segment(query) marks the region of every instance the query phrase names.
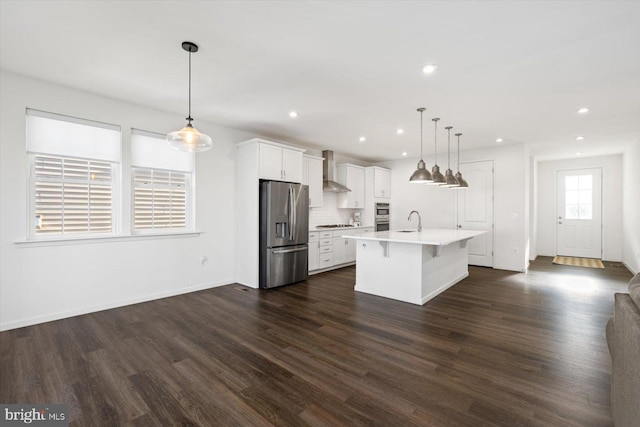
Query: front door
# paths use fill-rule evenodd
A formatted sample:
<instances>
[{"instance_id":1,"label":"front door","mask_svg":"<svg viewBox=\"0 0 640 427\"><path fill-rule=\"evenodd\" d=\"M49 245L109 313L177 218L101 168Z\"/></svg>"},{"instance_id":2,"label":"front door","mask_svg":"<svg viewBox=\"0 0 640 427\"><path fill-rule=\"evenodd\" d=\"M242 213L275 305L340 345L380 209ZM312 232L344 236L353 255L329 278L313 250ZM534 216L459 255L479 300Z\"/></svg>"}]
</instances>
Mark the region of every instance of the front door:
<instances>
[{"instance_id":1,"label":"front door","mask_svg":"<svg viewBox=\"0 0 640 427\"><path fill-rule=\"evenodd\" d=\"M469 183L469 188L457 190L458 196L457 201L458 211L457 215L458 219L457 224L459 229L482 230L488 231L485 234L475 237L468 242L468 261L470 265L493 267L493 161L479 161L481 162L460 163L460 170L465 180Z\"/></svg>"},{"instance_id":2,"label":"front door","mask_svg":"<svg viewBox=\"0 0 640 427\"><path fill-rule=\"evenodd\" d=\"M590 169L570 170L557 171L556 254L563 256L595 258L601 258L602 208L601 204L602 196L602 171L599 167Z\"/></svg>"}]
</instances>

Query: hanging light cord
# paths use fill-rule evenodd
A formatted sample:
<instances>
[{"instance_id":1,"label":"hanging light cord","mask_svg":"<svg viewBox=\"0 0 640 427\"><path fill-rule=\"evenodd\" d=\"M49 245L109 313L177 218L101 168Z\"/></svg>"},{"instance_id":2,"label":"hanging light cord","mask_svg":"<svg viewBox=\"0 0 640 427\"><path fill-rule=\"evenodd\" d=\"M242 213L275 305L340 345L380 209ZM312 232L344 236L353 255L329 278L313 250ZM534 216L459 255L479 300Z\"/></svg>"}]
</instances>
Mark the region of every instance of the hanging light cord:
<instances>
[{"instance_id":1,"label":"hanging light cord","mask_svg":"<svg viewBox=\"0 0 640 427\"><path fill-rule=\"evenodd\" d=\"M190 126L193 120L191 116L191 57L192 53L193 52L189 51L189 66L188 91L189 89L188 98L188 117L185 119L188 120Z\"/></svg>"},{"instance_id":2,"label":"hanging light cord","mask_svg":"<svg viewBox=\"0 0 640 427\"><path fill-rule=\"evenodd\" d=\"M423 111L420 111L421 115L421 161L423 158Z\"/></svg>"},{"instance_id":3,"label":"hanging light cord","mask_svg":"<svg viewBox=\"0 0 640 427\"><path fill-rule=\"evenodd\" d=\"M459 167L460 161L459 163L460 158L459 153L460 155L460 150L459 145L460 147L460 142L459 137L460 139L461 134L457 134L457 147L458 145L457 154L457 172L459 172Z\"/></svg>"},{"instance_id":4,"label":"hanging light cord","mask_svg":"<svg viewBox=\"0 0 640 427\"><path fill-rule=\"evenodd\" d=\"M449 170L450 168L450 129L447 129L448 133L448 161L447 166Z\"/></svg>"},{"instance_id":5,"label":"hanging light cord","mask_svg":"<svg viewBox=\"0 0 640 427\"><path fill-rule=\"evenodd\" d=\"M437 161L437 120L434 120L435 124L435 128L434 141L435 150L434 155L435 164L436 166L438 162Z\"/></svg>"}]
</instances>

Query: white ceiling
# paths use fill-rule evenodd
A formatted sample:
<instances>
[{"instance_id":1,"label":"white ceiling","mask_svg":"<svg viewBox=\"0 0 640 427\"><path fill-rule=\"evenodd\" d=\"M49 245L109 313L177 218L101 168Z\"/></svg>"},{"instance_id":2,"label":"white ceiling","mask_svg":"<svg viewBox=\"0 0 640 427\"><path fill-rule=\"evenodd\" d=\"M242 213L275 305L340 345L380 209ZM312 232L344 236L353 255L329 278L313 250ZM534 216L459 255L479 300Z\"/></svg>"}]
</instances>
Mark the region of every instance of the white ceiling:
<instances>
[{"instance_id":1,"label":"white ceiling","mask_svg":"<svg viewBox=\"0 0 640 427\"><path fill-rule=\"evenodd\" d=\"M295 2L291 1L228 2L198 1L0 1L0 67L6 70L186 116L187 55L179 46L184 39L198 42L201 50L193 56L193 117L214 123L312 147L333 149L340 153L373 161L400 158L403 150L413 157L419 156L419 115L415 108L425 106L425 156L433 151L433 117L440 117L439 142L446 141L445 125L454 126L453 132L462 132L462 150L496 145L495 138L504 137L502 144L527 143L538 158L548 158L621 152L626 144L640 143L640 1L342 1ZM436 73L426 76L420 69L429 62L439 64ZM586 116L575 113L582 105L592 108ZM290 109L300 112L297 119L288 118ZM398 126L406 130L402 136L395 133ZM586 137L581 143L574 140L579 134ZM439 153L447 148L440 142Z\"/></svg>"}]
</instances>

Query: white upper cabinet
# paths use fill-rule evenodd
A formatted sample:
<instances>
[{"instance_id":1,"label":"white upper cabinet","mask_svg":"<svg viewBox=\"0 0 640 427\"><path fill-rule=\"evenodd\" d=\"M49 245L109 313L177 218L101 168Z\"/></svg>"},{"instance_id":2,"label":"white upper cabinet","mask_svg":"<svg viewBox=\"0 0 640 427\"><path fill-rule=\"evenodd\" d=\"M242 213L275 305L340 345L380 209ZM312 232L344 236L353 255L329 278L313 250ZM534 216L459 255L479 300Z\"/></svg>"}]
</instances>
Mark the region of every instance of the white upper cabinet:
<instances>
[{"instance_id":1,"label":"white upper cabinet","mask_svg":"<svg viewBox=\"0 0 640 427\"><path fill-rule=\"evenodd\" d=\"M264 144L260 144L259 148L260 164L260 171L259 175L260 179L273 180L282 180L282 149L281 147Z\"/></svg>"},{"instance_id":2,"label":"white upper cabinet","mask_svg":"<svg viewBox=\"0 0 640 427\"><path fill-rule=\"evenodd\" d=\"M378 167L373 167L373 177L374 193L374 197L381 198L390 198L391 178L391 170Z\"/></svg>"},{"instance_id":3,"label":"white upper cabinet","mask_svg":"<svg viewBox=\"0 0 640 427\"><path fill-rule=\"evenodd\" d=\"M303 166L302 151L284 148L282 150L282 159L283 179L284 181L301 183L303 176Z\"/></svg>"},{"instance_id":4,"label":"white upper cabinet","mask_svg":"<svg viewBox=\"0 0 640 427\"><path fill-rule=\"evenodd\" d=\"M323 188L322 173L323 175L322 166L323 158L319 157L304 155L303 158L303 176L302 183L309 186L309 207L322 207L323 203Z\"/></svg>"},{"instance_id":5,"label":"white upper cabinet","mask_svg":"<svg viewBox=\"0 0 640 427\"><path fill-rule=\"evenodd\" d=\"M260 179L292 182L301 183L303 176L303 165L302 152L305 150L292 147L287 147L281 144L269 142L258 142L259 146L259 163L260 167L259 176Z\"/></svg>"},{"instance_id":6,"label":"white upper cabinet","mask_svg":"<svg viewBox=\"0 0 640 427\"><path fill-rule=\"evenodd\" d=\"M351 190L351 191L338 194L338 208L351 208L362 209L366 206L364 202L365 196L365 168L355 165L343 163L345 164L337 164L337 181Z\"/></svg>"},{"instance_id":7,"label":"white upper cabinet","mask_svg":"<svg viewBox=\"0 0 640 427\"><path fill-rule=\"evenodd\" d=\"M370 167L366 167L366 183L365 181L366 194L368 199L367 203L373 203L372 197L375 198L390 198L391 192L391 169L382 168L377 166L372 166Z\"/></svg>"}]
</instances>

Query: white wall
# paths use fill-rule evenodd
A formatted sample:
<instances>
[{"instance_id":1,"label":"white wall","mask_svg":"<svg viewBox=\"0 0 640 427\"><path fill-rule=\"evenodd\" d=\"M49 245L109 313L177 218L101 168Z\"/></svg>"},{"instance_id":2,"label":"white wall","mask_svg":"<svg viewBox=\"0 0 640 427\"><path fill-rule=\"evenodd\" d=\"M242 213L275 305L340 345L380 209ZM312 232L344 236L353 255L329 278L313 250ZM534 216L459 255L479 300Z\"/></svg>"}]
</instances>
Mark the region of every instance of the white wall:
<instances>
[{"instance_id":1,"label":"white wall","mask_svg":"<svg viewBox=\"0 0 640 427\"><path fill-rule=\"evenodd\" d=\"M624 236L622 252L622 258L625 265L634 273L640 272L640 166L640 139L636 144L632 146L624 153L623 158L623 226Z\"/></svg>"},{"instance_id":2,"label":"white wall","mask_svg":"<svg viewBox=\"0 0 640 427\"><path fill-rule=\"evenodd\" d=\"M530 191L529 200L530 204L529 209L530 214L529 217L529 259L532 261L536 259L538 255L537 244L537 212L538 190L537 178L538 174L538 162L532 157L530 157L530 167L529 171L530 183L529 187Z\"/></svg>"},{"instance_id":3,"label":"white wall","mask_svg":"<svg viewBox=\"0 0 640 427\"><path fill-rule=\"evenodd\" d=\"M528 265L528 239L529 231L528 216L529 202L528 151L524 145L518 144L486 149L460 152L460 163L477 161L494 160L494 268L517 271L525 271ZM391 229L416 227L415 217L412 224L406 220L410 210L418 210L422 215L423 228L456 228L456 191L424 185L409 184L409 178L415 169L418 158L380 163L380 165L392 169L391 208ZM424 158L429 168L433 163L433 158Z\"/></svg>"},{"instance_id":4,"label":"white wall","mask_svg":"<svg viewBox=\"0 0 640 427\"><path fill-rule=\"evenodd\" d=\"M603 259L611 261L622 261L622 238L623 234L622 219L622 155L610 155L606 156L590 157L540 162L538 164L537 237L537 250L539 256L555 256L556 234L556 178L558 170L601 167L603 171L602 191L603 213L602 211L603 226L602 241Z\"/></svg>"},{"instance_id":5,"label":"white wall","mask_svg":"<svg viewBox=\"0 0 640 427\"><path fill-rule=\"evenodd\" d=\"M122 197L123 227L127 231L130 216L129 139L130 128L166 133L184 126L184 116L170 114L23 77L2 71L0 80L0 329L8 329L82 313L235 282L234 199L235 143L256 136L198 121L194 125L214 139L214 149L196 155L196 228L204 233L198 236L147 240L135 238L114 241L41 246L14 243L24 240L27 232L27 192L28 162L25 150L25 108L30 108L120 125L123 139ZM201 265L201 256L208 256L208 261Z\"/></svg>"}]
</instances>

